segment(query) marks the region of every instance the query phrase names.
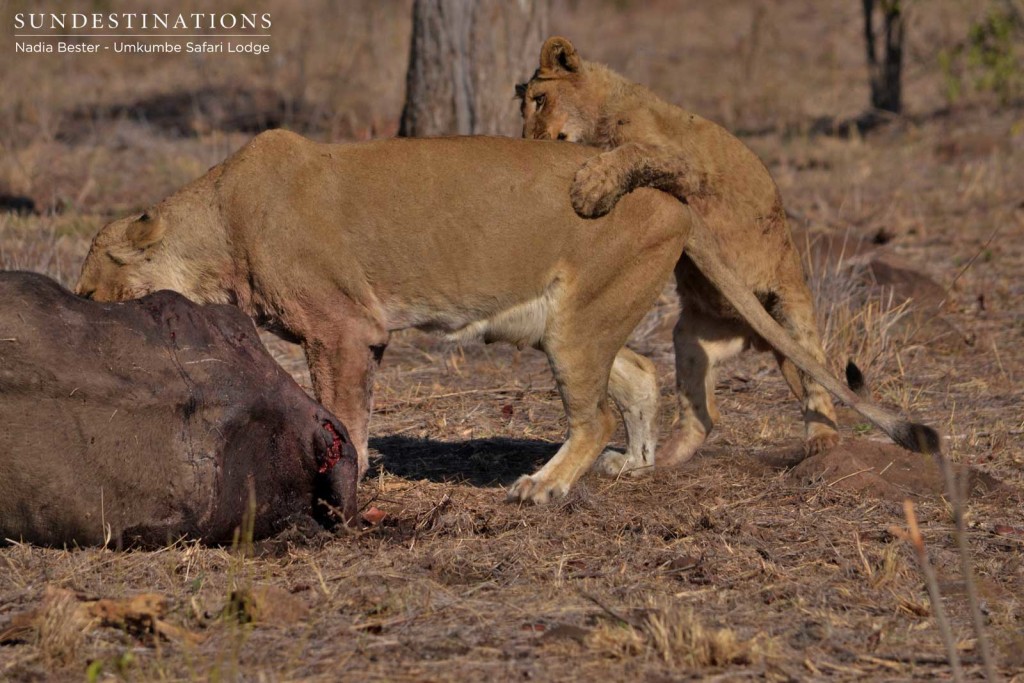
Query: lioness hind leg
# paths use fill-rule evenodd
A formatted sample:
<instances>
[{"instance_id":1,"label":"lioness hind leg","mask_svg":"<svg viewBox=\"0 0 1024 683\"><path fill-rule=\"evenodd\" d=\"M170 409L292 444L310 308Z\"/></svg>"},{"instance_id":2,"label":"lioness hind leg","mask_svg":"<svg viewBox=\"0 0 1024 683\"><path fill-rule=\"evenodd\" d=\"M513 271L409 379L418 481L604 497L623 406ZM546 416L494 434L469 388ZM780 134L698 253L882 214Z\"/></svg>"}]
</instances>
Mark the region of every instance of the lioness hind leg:
<instances>
[{"instance_id":1,"label":"lioness hind leg","mask_svg":"<svg viewBox=\"0 0 1024 683\"><path fill-rule=\"evenodd\" d=\"M605 450L594 465L595 470L613 476L621 474L639 475L649 472L655 463L654 456L657 442L656 419L659 399L655 366L649 359L624 347L615 357L609 381L609 393L620 412L624 421L627 437L627 448L625 453L610 449Z\"/></svg>"},{"instance_id":2,"label":"lioness hind leg","mask_svg":"<svg viewBox=\"0 0 1024 683\"><path fill-rule=\"evenodd\" d=\"M680 419L669 438L655 456L658 467L678 465L690 459L704 442L720 416L714 399L715 369L717 364L739 353L745 345L745 336L739 326L734 323L694 311L682 313L673 331L676 366L677 393L680 410Z\"/></svg>"},{"instance_id":3,"label":"lioness hind leg","mask_svg":"<svg viewBox=\"0 0 1024 683\"><path fill-rule=\"evenodd\" d=\"M608 383L614 352L609 353L577 343L574 348L560 348L558 344L544 345L568 418L568 437L558 451L537 473L520 477L509 490L507 499L542 504L565 495L576 480L591 467L614 430L614 422L607 400Z\"/></svg>"},{"instance_id":4,"label":"lioness hind leg","mask_svg":"<svg viewBox=\"0 0 1024 683\"><path fill-rule=\"evenodd\" d=\"M775 354L783 375L795 396L801 401L805 426L805 453L809 456L826 451L838 443L839 437L836 427L836 416L831 397L825 389L808 375L800 371L787 359ZM798 343L823 366L826 362L809 293L787 293L781 299L776 313L782 325Z\"/></svg>"}]
</instances>

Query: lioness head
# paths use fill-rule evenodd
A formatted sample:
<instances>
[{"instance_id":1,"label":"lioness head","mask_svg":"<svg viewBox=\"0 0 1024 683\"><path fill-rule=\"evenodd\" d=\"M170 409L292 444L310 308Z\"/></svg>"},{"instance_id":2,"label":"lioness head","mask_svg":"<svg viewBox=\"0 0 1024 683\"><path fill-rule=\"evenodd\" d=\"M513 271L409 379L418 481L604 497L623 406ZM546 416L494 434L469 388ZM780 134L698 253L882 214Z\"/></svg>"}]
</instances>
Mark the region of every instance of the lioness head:
<instances>
[{"instance_id":1,"label":"lioness head","mask_svg":"<svg viewBox=\"0 0 1024 683\"><path fill-rule=\"evenodd\" d=\"M113 221L100 230L94 238L75 289L76 294L99 301L118 301L137 298L162 289L174 290L199 303L221 302L225 300L213 267L203 267L195 260L181 258L168 234L168 225L172 220L154 208L141 214Z\"/></svg>"},{"instance_id":2,"label":"lioness head","mask_svg":"<svg viewBox=\"0 0 1024 683\"><path fill-rule=\"evenodd\" d=\"M516 86L516 95L521 101L521 111L523 118L523 138L562 140L585 143L595 137L594 128L599 117L600 98L591 96L589 92L591 80L587 78L592 65L583 62L570 41L563 37L554 36L546 40L540 53L540 67L529 81Z\"/></svg>"},{"instance_id":3,"label":"lioness head","mask_svg":"<svg viewBox=\"0 0 1024 683\"><path fill-rule=\"evenodd\" d=\"M154 259L164 235L165 227L159 216L147 212L139 215L114 221L105 226L94 238L85 262L75 291L79 295L99 301L114 301L138 298L158 289L171 288L159 286L156 282L161 269L153 267Z\"/></svg>"}]
</instances>

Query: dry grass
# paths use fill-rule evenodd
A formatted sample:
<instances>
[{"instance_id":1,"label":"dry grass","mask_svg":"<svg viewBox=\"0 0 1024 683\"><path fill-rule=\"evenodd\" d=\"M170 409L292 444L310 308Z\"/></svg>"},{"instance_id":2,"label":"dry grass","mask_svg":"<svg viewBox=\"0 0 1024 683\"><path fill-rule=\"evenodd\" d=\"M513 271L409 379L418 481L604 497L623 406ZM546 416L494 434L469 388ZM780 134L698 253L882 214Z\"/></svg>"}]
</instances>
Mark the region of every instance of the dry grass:
<instances>
[{"instance_id":1,"label":"dry grass","mask_svg":"<svg viewBox=\"0 0 1024 683\"><path fill-rule=\"evenodd\" d=\"M81 679L84 673L135 680L422 680L763 678L904 680L948 677L949 667L913 552L888 530L903 523L901 504L849 492L835 478L809 484L788 472L801 434L798 410L768 354L746 355L721 371L717 389L723 417L702 454L684 468L633 481L587 476L567 501L541 509L505 504L500 487L552 455L564 433L561 406L542 355L499 347L456 347L419 333L396 334L378 378L372 446L378 457L360 496L386 516L357 535L330 536L302 527L249 548L204 548L184 541L153 552L39 549L16 544L0 549L0 631L14 614L44 607L45 620L0 651L0 680ZM671 99L740 130L769 166L802 229L868 240L882 231L892 239L882 248L932 278L949 293L941 319L963 334L932 335L901 301L865 284L863 262L810 263L830 360L838 370L851 355L864 367L877 397L946 429L951 458L1003 479L1008 489L968 502L964 515L985 617L1003 675L1022 676L1024 427L1020 406L1023 253L1024 114L1018 106L998 109L980 95L947 112L937 52L959 38L980 8L951 0L915 3L906 87L910 115L861 139L810 135L816 118L855 116L867 100L856 2L651 2L554 3L551 29ZM0 267L39 270L71 284L92 233L112 216L147 206L222 158L249 136L228 125L232 116L283 113L282 123L327 140L384 135L394 128L403 96L409 2L304 3L302 12L273 0L275 51L269 60L147 58L74 63L43 57L0 71L0 192L30 196L40 213L0 216ZM950 508L940 496L922 495L914 506L968 679L982 672L959 574ZM197 636L144 638L116 627L81 628L47 585L94 596L127 597L150 591L169 597L167 622ZM662 428L673 418L671 339L676 305L670 288L632 340L656 362L663 388ZM128 115L172 94L188 104L188 113L169 122ZM309 381L299 349L266 337L274 356L308 389ZM842 413L843 435L859 439L860 419Z\"/></svg>"}]
</instances>

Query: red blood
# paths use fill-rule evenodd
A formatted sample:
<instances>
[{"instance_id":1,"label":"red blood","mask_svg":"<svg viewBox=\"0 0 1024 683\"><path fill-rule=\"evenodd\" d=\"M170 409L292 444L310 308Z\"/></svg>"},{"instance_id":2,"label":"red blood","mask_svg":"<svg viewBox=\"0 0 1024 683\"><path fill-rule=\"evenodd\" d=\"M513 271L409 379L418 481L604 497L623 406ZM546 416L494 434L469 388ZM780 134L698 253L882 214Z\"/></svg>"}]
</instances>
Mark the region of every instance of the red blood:
<instances>
[{"instance_id":1,"label":"red blood","mask_svg":"<svg viewBox=\"0 0 1024 683\"><path fill-rule=\"evenodd\" d=\"M338 462L341 458L342 453L343 441L341 436L329 421L323 421L323 428L330 433L332 437L332 443L328 450L327 456L321 464L318 470L319 474L324 474L331 470Z\"/></svg>"}]
</instances>

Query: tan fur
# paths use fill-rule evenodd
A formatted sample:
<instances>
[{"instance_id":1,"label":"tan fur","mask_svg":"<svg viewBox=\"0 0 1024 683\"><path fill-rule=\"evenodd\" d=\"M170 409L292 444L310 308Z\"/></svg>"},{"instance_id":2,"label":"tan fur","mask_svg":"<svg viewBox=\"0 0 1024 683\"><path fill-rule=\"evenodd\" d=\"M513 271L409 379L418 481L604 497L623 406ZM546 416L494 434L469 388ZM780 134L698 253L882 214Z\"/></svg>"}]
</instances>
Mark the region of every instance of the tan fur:
<instances>
[{"instance_id":1,"label":"tan fur","mask_svg":"<svg viewBox=\"0 0 1024 683\"><path fill-rule=\"evenodd\" d=\"M746 287L769 305L769 311L819 363L824 360L809 291L788 229L778 190L764 165L745 145L718 125L666 103L641 86L630 82L601 65L583 61L567 38L549 38L541 53L541 67L523 91L524 137L565 139L609 150L587 161L576 175L570 195L580 216L603 216L625 194L642 185L659 188L692 205L714 238L722 260L738 274ZM713 394L715 365L748 346L764 346L743 319L686 256L675 270L684 313L674 335L681 414L680 426L659 455L659 463L681 462L691 457L709 433L717 416ZM804 373L794 390L804 405L808 454L822 450L837 442L834 410L825 390Z\"/></svg>"},{"instance_id":2,"label":"tan fur","mask_svg":"<svg viewBox=\"0 0 1024 683\"><path fill-rule=\"evenodd\" d=\"M260 135L232 157L144 214L113 222L98 232L83 268L76 291L102 301L135 297L160 288L172 288L199 302L233 302L268 327L304 345L317 397L348 427L365 472L373 372L393 331L413 327L464 337L536 346L547 354L568 416L568 440L545 467L513 484L510 498L541 503L561 495L596 459L614 428L606 395L622 408L631 437L628 459L648 463L652 457L657 394L652 364L622 347L632 329L652 303L680 255L690 229L691 213L671 197L652 190L639 190L605 218L587 222L576 215L566 197L575 169L597 152L578 146L496 138L394 140L348 145L317 144L290 133L275 130ZM599 467L610 470L608 455Z\"/></svg>"},{"instance_id":3,"label":"tan fur","mask_svg":"<svg viewBox=\"0 0 1024 683\"><path fill-rule=\"evenodd\" d=\"M539 69L528 83L516 86L522 109L524 138L577 141L606 151L587 160L576 174L570 192L573 206L582 217L604 216L624 195L643 185L661 189L690 205L701 218L675 271L683 311L674 333L681 421L657 456L659 465L685 462L702 445L718 416L713 394L715 365L747 348L774 349L786 381L803 405L808 455L830 448L838 441L833 404L822 385L872 419L897 440L913 447L924 431L858 399L824 369L824 358L811 297L787 223L779 192L764 164L743 143L716 124L664 102L647 89L629 81L601 65L583 61L568 39L552 36L542 48ZM765 313L765 308L785 329L786 335Z\"/></svg>"}]
</instances>

